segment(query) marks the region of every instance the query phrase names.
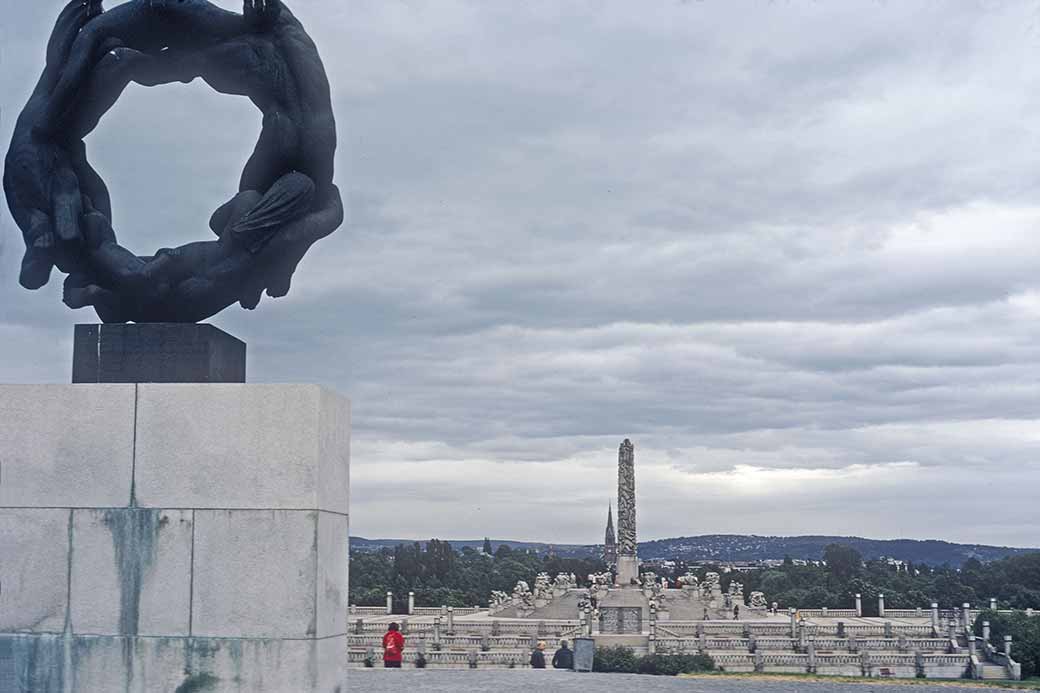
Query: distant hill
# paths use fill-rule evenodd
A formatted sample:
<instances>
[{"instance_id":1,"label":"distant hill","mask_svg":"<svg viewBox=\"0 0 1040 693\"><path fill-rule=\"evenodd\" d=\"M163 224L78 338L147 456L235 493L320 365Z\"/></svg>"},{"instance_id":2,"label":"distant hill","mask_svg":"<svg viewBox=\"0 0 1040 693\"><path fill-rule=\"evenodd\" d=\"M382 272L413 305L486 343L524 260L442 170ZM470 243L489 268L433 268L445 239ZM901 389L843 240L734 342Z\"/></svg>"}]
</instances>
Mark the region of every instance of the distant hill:
<instances>
[{"instance_id":1,"label":"distant hill","mask_svg":"<svg viewBox=\"0 0 1040 693\"><path fill-rule=\"evenodd\" d=\"M1040 550L970 544L960 544L935 540L912 540L906 539L880 540L857 537L818 536L779 537L747 535L708 535L657 540L639 544L640 557L649 558L669 558L687 560L718 560L747 561L790 558L817 560L822 558L824 547L832 543L844 544L855 548L865 559L890 558L917 563L958 566L972 558L985 562Z\"/></svg>"},{"instance_id":2,"label":"distant hill","mask_svg":"<svg viewBox=\"0 0 1040 693\"><path fill-rule=\"evenodd\" d=\"M601 551L600 547L592 545L554 544L491 539L492 548L496 550L499 546L504 544L515 550L528 550L540 553L545 553L552 549L557 555L568 558L572 557L576 558L597 555ZM378 551L384 548L392 548L399 544L412 544L416 540L402 539L369 539L351 536L350 541L350 550L365 552ZM482 549L484 539L476 540L447 540L457 551L467 547L478 550ZM426 544L425 540L419 543Z\"/></svg>"},{"instance_id":3,"label":"distant hill","mask_svg":"<svg viewBox=\"0 0 1040 693\"><path fill-rule=\"evenodd\" d=\"M599 555L600 547L590 544L548 544L537 541L513 541L501 539L491 539L491 547L497 549L500 545L505 544L512 548L536 551L540 554L544 554L551 548L556 554L566 558L580 558ZM362 537L350 537L350 551L377 551L383 548L392 548L398 544L410 544L415 543L415 539L366 539ZM484 547L484 539L446 539L451 546L459 550L467 547L479 549ZM425 541L418 542L424 545Z\"/></svg>"},{"instance_id":4,"label":"distant hill","mask_svg":"<svg viewBox=\"0 0 1040 693\"><path fill-rule=\"evenodd\" d=\"M986 562L1010 556L1040 551L1036 549L1002 547L973 544L960 544L935 540L910 540L906 539L880 540L857 537L815 536L780 537L748 535L706 535L656 540L639 543L639 557L646 559L676 559L688 561L754 561L785 558L821 560L825 545L836 543L852 546L866 559L889 558L926 564L959 566L971 558ZM545 553L551 548L560 558L597 556L601 548L596 545L553 544L492 539L493 549L504 543L514 549ZM376 551L414 540L351 538L351 551ZM449 540L453 547L460 550L465 547L481 549L484 539L474 540Z\"/></svg>"}]
</instances>

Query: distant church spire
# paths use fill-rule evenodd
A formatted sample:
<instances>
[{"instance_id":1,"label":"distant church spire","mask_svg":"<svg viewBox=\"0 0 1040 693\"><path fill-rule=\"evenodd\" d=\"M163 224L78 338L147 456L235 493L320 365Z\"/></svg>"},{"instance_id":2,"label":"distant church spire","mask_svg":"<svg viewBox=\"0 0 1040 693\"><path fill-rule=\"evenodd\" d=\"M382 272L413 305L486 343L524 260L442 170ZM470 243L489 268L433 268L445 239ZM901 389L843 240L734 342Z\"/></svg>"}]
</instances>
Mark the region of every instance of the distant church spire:
<instances>
[{"instance_id":1,"label":"distant church spire","mask_svg":"<svg viewBox=\"0 0 1040 693\"><path fill-rule=\"evenodd\" d=\"M608 566L614 566L617 561L617 546L614 526L612 514L612 504L608 504L608 516L606 528L603 557Z\"/></svg>"}]
</instances>

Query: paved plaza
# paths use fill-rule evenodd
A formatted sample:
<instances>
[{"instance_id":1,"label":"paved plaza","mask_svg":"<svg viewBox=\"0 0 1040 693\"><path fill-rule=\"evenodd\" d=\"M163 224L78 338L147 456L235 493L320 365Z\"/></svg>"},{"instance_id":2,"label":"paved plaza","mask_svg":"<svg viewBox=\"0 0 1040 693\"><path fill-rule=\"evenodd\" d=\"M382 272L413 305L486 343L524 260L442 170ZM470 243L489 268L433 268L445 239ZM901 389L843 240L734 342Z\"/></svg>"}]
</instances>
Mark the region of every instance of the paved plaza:
<instances>
[{"instance_id":1,"label":"paved plaza","mask_svg":"<svg viewBox=\"0 0 1040 693\"><path fill-rule=\"evenodd\" d=\"M527 693L531 691L542 693L585 693L592 690L603 691L624 690L645 693L746 693L751 690L766 693L800 693L807 690L813 693L953 693L957 691L979 691L998 690L976 686L924 685L917 686L893 685L878 682L850 683L751 680L746 678L685 679L669 677L620 674L593 674L544 670L486 671L474 670L400 670L365 669L350 671L347 690L358 693L397 693L415 691L426 693Z\"/></svg>"}]
</instances>

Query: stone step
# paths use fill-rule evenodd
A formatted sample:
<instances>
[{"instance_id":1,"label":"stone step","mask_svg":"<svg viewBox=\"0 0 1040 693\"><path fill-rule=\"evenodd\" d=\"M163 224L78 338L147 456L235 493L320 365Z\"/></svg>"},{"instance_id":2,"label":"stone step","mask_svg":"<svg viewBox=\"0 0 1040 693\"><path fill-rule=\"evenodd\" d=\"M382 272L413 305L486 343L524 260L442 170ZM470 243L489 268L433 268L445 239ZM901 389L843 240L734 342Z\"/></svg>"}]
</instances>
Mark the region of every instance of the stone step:
<instances>
[{"instance_id":1,"label":"stone step","mask_svg":"<svg viewBox=\"0 0 1040 693\"><path fill-rule=\"evenodd\" d=\"M1003 666L986 664L981 666L981 678L985 680L994 680L1007 679L1007 674L1005 669Z\"/></svg>"}]
</instances>

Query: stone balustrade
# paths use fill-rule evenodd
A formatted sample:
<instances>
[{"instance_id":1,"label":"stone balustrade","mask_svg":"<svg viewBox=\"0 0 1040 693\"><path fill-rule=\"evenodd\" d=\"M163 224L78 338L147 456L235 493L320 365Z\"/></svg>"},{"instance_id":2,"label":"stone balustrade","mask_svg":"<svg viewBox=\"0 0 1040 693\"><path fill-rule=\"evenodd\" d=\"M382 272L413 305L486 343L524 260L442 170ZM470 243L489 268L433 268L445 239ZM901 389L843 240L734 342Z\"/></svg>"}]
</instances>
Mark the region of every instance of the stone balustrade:
<instances>
[{"instance_id":1,"label":"stone balustrade","mask_svg":"<svg viewBox=\"0 0 1040 693\"><path fill-rule=\"evenodd\" d=\"M857 616L855 609L834 609L822 608L820 609L804 609L800 610L800 614L805 618L854 618Z\"/></svg>"},{"instance_id":2,"label":"stone balustrade","mask_svg":"<svg viewBox=\"0 0 1040 693\"><path fill-rule=\"evenodd\" d=\"M494 632L497 627L502 633L521 634L527 637L567 637L577 634L581 624L576 620L563 620L534 622L486 620L482 621L463 621L455 620L454 625L455 633L461 635L486 635L491 636L501 634ZM365 621L361 619L352 620L347 630L354 635L374 633L381 635L386 632L387 625L385 617L382 621ZM415 635L432 633L436 624L429 622L409 622L407 626L407 634ZM446 632L446 625L442 625L441 630ZM403 625L405 617L401 617Z\"/></svg>"},{"instance_id":3,"label":"stone balustrade","mask_svg":"<svg viewBox=\"0 0 1040 693\"><path fill-rule=\"evenodd\" d=\"M432 616L441 615L445 607L414 607L411 615L416 616ZM488 610L480 607L453 607L453 613L457 616L463 616L470 615L487 611Z\"/></svg>"},{"instance_id":4,"label":"stone balustrade","mask_svg":"<svg viewBox=\"0 0 1040 693\"><path fill-rule=\"evenodd\" d=\"M508 651L489 652L475 651L435 651L427 650L423 655L426 661L426 668L524 668L529 667L530 650L506 652ZM366 658L376 666L381 666L378 648L371 648L367 650L351 650L348 654L348 663L354 667L364 666ZM419 654L418 650L406 648L403 654L403 662L406 667L413 668Z\"/></svg>"},{"instance_id":5,"label":"stone balustrade","mask_svg":"<svg viewBox=\"0 0 1040 693\"><path fill-rule=\"evenodd\" d=\"M964 637L965 621L971 626L981 612L966 605L941 611L937 605L924 609L887 609L885 618L858 619L851 609L802 609L790 620L787 615L762 614L760 619L702 621L661 619L654 610L641 635L630 644L638 653L680 654L706 653L726 671L755 671L898 678L902 677L957 678L986 664L1004 666L1010 679L1016 675L1016 663L981 639L968 649L957 640ZM531 648L540 639L555 647L554 640L572 639L585 633L581 619L535 620L500 618L461 620L477 609L447 609L421 607L413 608L414 623L402 616L401 623L407 639L406 666L423 650L429 667L527 667ZM348 645L352 665L361 665L370 651L378 653L387 620L380 607L354 607L350 621ZM383 617L377 620L364 619L369 614ZM437 617L439 628L429 617Z\"/></svg>"},{"instance_id":6,"label":"stone balustrade","mask_svg":"<svg viewBox=\"0 0 1040 693\"><path fill-rule=\"evenodd\" d=\"M386 615L386 611L385 606L380 606L376 607L370 606L364 606L350 605L348 611L348 615L353 616L379 616Z\"/></svg>"}]
</instances>

